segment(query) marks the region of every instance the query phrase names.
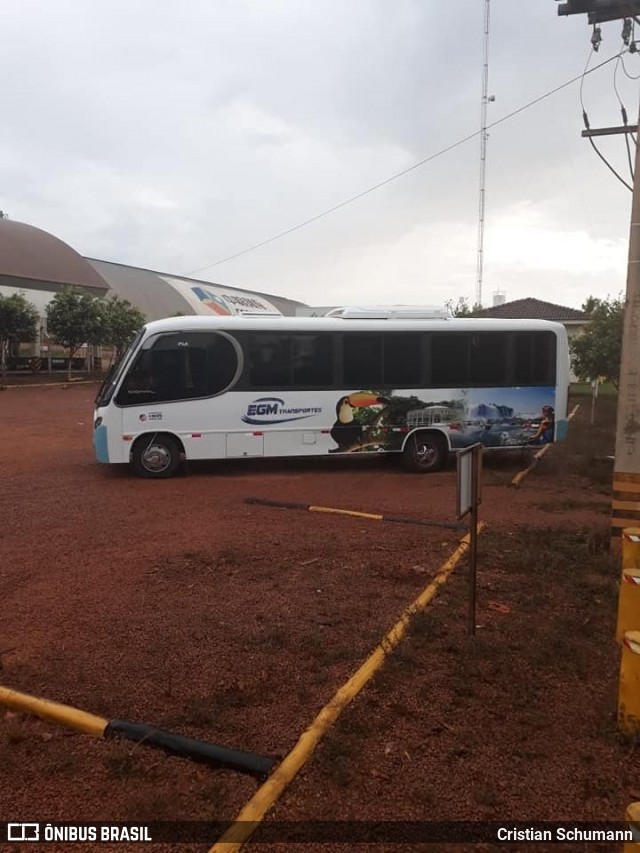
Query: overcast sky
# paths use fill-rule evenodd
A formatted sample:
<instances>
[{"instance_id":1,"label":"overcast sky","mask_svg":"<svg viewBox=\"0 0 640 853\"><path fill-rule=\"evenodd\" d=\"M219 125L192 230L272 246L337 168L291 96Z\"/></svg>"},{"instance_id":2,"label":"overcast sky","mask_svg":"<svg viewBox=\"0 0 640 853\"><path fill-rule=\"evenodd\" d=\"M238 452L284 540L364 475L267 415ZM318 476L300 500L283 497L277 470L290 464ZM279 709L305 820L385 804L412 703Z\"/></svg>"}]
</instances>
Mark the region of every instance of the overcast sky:
<instances>
[{"instance_id":1,"label":"overcast sky","mask_svg":"<svg viewBox=\"0 0 640 853\"><path fill-rule=\"evenodd\" d=\"M185 275L268 238L364 190L479 128L484 0L194 0L181 4L164 0L24 0L4 1L0 34L0 207L12 218L50 231L84 255ZM283 295L316 305L380 303L438 304L475 295L478 216L479 142L478 137L360 200L261 249L198 273L201 279ZM586 295L615 295L624 289L631 194L607 170L580 135L582 120L577 83L493 129L489 137L483 302L490 305L495 289L503 289L508 300L532 296L579 308ZM554 0L525 3L491 0L490 122L583 72L590 46L590 29L583 17L559 18ZM583 96L592 127L621 124L612 63L584 79ZM619 67L615 80L632 122L637 115L638 87ZM602 149L628 181L630 175L622 136L602 140ZM603 43L592 64L618 53L621 23L603 24ZM626 57L627 71L640 75L640 58Z\"/></svg>"}]
</instances>

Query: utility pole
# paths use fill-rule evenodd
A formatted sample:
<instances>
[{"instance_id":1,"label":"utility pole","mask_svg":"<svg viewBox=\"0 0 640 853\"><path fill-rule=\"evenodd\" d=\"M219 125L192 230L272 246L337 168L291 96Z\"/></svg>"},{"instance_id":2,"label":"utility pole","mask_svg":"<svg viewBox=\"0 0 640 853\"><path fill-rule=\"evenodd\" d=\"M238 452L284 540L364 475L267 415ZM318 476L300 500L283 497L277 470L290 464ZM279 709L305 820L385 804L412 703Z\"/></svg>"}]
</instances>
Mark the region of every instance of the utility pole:
<instances>
[{"instance_id":1,"label":"utility pole","mask_svg":"<svg viewBox=\"0 0 640 853\"><path fill-rule=\"evenodd\" d=\"M635 165L633 169L632 203L624 322L617 416L611 527L613 549L622 551L622 574L619 593L616 638L621 647L621 658L618 697L618 728L622 733L636 737L640 734L640 383L640 195L640 145L636 144ZM622 39L629 51L637 52L638 46L633 39L634 24L640 11L640 2L615 3L610 0L572 0L559 6L559 14L589 13L589 22L595 27L591 41L596 51L602 39L598 23L620 18L624 20ZM631 129L626 122L626 115L623 110L624 128L585 129L582 135L589 137L619 133L637 132L640 125L640 107L638 124ZM627 826L640 818L640 801L629 804L626 815ZM626 849L638 845L624 845Z\"/></svg>"},{"instance_id":2,"label":"utility pole","mask_svg":"<svg viewBox=\"0 0 640 853\"><path fill-rule=\"evenodd\" d=\"M640 525L640 177L640 140L636 146L627 275L623 339L618 399L611 527L612 547L616 550L620 549L623 529ZM558 6L558 15L587 14L589 24L594 25L592 43L596 51L601 39L599 23L616 20L624 20L622 37L630 52L637 52L638 47L630 35L640 13L640 0L569 0ZM625 133L637 133L640 122L640 107L638 125L584 130L581 136L591 137Z\"/></svg>"},{"instance_id":3,"label":"utility pole","mask_svg":"<svg viewBox=\"0 0 640 853\"><path fill-rule=\"evenodd\" d=\"M634 170L633 193L629 245L625 308L622 353L618 400L612 512L612 534L618 541L623 527L640 526L640 178L640 144L637 143ZM640 127L640 111L638 124Z\"/></svg>"},{"instance_id":4,"label":"utility pole","mask_svg":"<svg viewBox=\"0 0 640 853\"><path fill-rule=\"evenodd\" d=\"M482 302L482 291L484 256L485 197L487 142L488 138L487 127L487 107L490 99L488 93L488 70L490 18L490 0L485 0L484 27L483 56L481 106L481 131L480 140L481 144L480 161L479 204L478 239L477 266L476 305L481 306Z\"/></svg>"}]
</instances>

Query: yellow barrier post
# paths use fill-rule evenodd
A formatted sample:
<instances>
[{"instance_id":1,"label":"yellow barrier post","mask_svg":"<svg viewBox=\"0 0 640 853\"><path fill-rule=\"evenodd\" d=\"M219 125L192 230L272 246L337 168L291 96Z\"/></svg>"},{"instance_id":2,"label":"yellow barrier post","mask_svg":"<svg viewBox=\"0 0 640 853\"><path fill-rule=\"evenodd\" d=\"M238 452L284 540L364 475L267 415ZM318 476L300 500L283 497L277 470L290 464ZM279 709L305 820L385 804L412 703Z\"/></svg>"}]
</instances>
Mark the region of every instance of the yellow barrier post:
<instances>
[{"instance_id":1,"label":"yellow barrier post","mask_svg":"<svg viewBox=\"0 0 640 853\"><path fill-rule=\"evenodd\" d=\"M640 631L636 630L626 631L623 638L619 686L618 713L618 727L623 733L634 736L640 734Z\"/></svg>"},{"instance_id":2,"label":"yellow barrier post","mask_svg":"<svg viewBox=\"0 0 640 853\"><path fill-rule=\"evenodd\" d=\"M630 830L633 834L633 841L624 843L623 853L640 853L640 802L634 802L629 805L626 810L625 817L626 828Z\"/></svg>"},{"instance_id":3,"label":"yellow barrier post","mask_svg":"<svg viewBox=\"0 0 640 853\"><path fill-rule=\"evenodd\" d=\"M617 627L616 632L616 643L622 644L625 633L640 628L640 568L623 568L619 594Z\"/></svg>"},{"instance_id":4,"label":"yellow barrier post","mask_svg":"<svg viewBox=\"0 0 640 853\"><path fill-rule=\"evenodd\" d=\"M623 529L622 540L622 569L640 569L640 527L628 527Z\"/></svg>"},{"instance_id":5,"label":"yellow barrier post","mask_svg":"<svg viewBox=\"0 0 640 853\"><path fill-rule=\"evenodd\" d=\"M99 738L103 737L104 733L109 721L96 715L65 705L29 695L0 685L0 705L7 707L15 711L31 714L40 718Z\"/></svg>"}]
</instances>

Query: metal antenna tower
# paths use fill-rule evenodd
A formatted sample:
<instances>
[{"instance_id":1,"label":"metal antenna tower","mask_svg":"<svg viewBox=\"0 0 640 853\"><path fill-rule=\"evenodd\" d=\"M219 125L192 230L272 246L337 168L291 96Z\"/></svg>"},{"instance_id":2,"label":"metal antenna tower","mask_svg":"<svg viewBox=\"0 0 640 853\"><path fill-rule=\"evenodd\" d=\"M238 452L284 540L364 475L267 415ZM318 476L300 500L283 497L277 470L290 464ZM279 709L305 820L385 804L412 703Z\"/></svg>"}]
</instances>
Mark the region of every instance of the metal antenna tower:
<instances>
[{"instance_id":1,"label":"metal antenna tower","mask_svg":"<svg viewBox=\"0 0 640 853\"><path fill-rule=\"evenodd\" d=\"M485 201L487 142L488 137L487 128L487 111L489 100L494 101L493 96L489 97L488 92L489 70L489 42L490 20L490 0L485 0L483 62L482 79L481 114L481 132L479 205L478 240L477 267L476 305L482 305L482 292L484 249Z\"/></svg>"}]
</instances>

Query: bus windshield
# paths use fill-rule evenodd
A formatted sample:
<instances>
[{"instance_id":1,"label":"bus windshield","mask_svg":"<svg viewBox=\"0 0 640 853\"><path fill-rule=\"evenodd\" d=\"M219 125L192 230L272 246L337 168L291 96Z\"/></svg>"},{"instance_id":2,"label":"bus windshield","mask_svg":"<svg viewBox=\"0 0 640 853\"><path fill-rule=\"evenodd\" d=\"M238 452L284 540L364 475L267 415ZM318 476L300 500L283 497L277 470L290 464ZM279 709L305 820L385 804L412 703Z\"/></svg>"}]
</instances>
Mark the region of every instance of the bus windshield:
<instances>
[{"instance_id":1,"label":"bus windshield","mask_svg":"<svg viewBox=\"0 0 640 853\"><path fill-rule=\"evenodd\" d=\"M145 327L138 332L133 340L122 356L119 360L114 361L100 387L95 400L96 406L100 407L106 405L110 400L113 394L115 387L123 372L130 362L132 354L136 349L144 333Z\"/></svg>"}]
</instances>

